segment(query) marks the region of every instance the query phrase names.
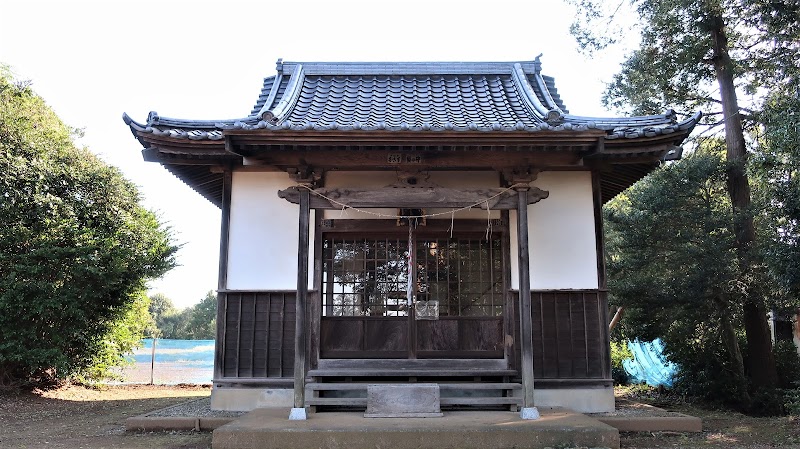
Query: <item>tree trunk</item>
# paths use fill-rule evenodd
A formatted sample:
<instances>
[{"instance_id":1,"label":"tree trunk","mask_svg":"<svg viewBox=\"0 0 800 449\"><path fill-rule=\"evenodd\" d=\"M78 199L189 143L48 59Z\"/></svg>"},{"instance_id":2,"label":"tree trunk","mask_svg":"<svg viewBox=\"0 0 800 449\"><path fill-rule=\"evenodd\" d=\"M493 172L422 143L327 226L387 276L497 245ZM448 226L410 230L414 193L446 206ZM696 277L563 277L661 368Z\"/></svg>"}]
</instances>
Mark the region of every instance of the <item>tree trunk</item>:
<instances>
[{"instance_id":1,"label":"tree trunk","mask_svg":"<svg viewBox=\"0 0 800 449\"><path fill-rule=\"evenodd\" d=\"M748 391L748 387L745 374L743 357L736 332L731 320L730 313L725 301L719 295L715 295L713 300L720 318L720 324L722 331L722 337L723 343L734 365L737 382L742 398L743 405L749 406L751 399Z\"/></svg>"},{"instance_id":2,"label":"tree trunk","mask_svg":"<svg viewBox=\"0 0 800 449\"><path fill-rule=\"evenodd\" d=\"M625 309L624 305L617 308L617 309L609 325L609 332L611 332L616 326L622 318L622 317L624 313Z\"/></svg>"},{"instance_id":3,"label":"tree trunk","mask_svg":"<svg viewBox=\"0 0 800 449\"><path fill-rule=\"evenodd\" d=\"M710 30L713 46L713 61L717 80L719 85L724 119L728 166L727 173L727 185L734 212L734 229L739 262L739 270L742 280L748 275L752 267L752 247L755 240L755 232L752 211L749 181L746 172L747 155L742 123L736 95L733 73L733 66L730 56L724 20L721 16L713 16L711 20ZM757 297L752 292L748 292L743 299L743 317L748 348L748 369L751 382L755 388L771 388L777 385L777 377L766 311L762 298Z\"/></svg>"}]
</instances>

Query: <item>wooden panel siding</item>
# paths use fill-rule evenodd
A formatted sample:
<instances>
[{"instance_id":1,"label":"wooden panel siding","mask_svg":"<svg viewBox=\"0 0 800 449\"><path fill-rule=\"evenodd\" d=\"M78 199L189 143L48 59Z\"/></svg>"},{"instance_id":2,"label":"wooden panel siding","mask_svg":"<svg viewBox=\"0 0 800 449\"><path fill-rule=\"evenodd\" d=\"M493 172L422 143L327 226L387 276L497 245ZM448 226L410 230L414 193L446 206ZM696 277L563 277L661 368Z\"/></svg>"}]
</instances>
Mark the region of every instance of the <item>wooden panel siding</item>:
<instances>
[{"instance_id":1,"label":"wooden panel siding","mask_svg":"<svg viewBox=\"0 0 800 449\"><path fill-rule=\"evenodd\" d=\"M223 309L220 315L224 317L222 333L222 366L220 370L224 378L292 378L294 370L295 292L220 292L222 297L220 303Z\"/></svg>"},{"instance_id":2,"label":"wooden panel siding","mask_svg":"<svg viewBox=\"0 0 800 449\"><path fill-rule=\"evenodd\" d=\"M322 358L391 358L400 359L409 357L409 326L404 317L322 317L320 334L322 339L320 349ZM422 320L416 322L416 358L502 358L504 354L503 341L503 317L442 317L438 320L428 321Z\"/></svg>"},{"instance_id":3,"label":"wooden panel siding","mask_svg":"<svg viewBox=\"0 0 800 449\"><path fill-rule=\"evenodd\" d=\"M503 317L442 317L437 321L417 321L417 356L421 358L502 358L504 354L503 341Z\"/></svg>"},{"instance_id":4,"label":"wooden panel siding","mask_svg":"<svg viewBox=\"0 0 800 449\"><path fill-rule=\"evenodd\" d=\"M533 352L534 356L534 375L536 380L593 379L610 379L609 349L607 342L606 312L607 302L606 292L598 290L556 291L532 291ZM519 325L515 322L514 327L515 341L519 341ZM515 366L519 366L519 348L515 347ZM513 292L513 299L516 304L517 293Z\"/></svg>"},{"instance_id":5,"label":"wooden panel siding","mask_svg":"<svg viewBox=\"0 0 800 449\"><path fill-rule=\"evenodd\" d=\"M323 317L321 321L320 339L321 337L320 354L321 358L406 358L408 351L408 325L405 319L399 319L395 317Z\"/></svg>"}]
</instances>

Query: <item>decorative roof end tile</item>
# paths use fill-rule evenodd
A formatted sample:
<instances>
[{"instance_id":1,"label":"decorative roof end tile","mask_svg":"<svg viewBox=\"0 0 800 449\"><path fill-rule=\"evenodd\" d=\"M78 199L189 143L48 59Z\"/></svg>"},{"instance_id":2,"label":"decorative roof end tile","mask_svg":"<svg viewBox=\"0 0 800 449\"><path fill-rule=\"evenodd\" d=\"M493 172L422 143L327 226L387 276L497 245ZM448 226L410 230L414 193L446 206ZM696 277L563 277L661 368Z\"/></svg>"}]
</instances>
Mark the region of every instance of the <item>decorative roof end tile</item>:
<instances>
[{"instance_id":1,"label":"decorative roof end tile","mask_svg":"<svg viewBox=\"0 0 800 449\"><path fill-rule=\"evenodd\" d=\"M556 109L551 109L553 110L548 111L545 119L548 124L552 126L556 126L564 122L564 116L560 111Z\"/></svg>"},{"instance_id":2,"label":"decorative roof end tile","mask_svg":"<svg viewBox=\"0 0 800 449\"><path fill-rule=\"evenodd\" d=\"M276 124L277 120L275 116L272 111L267 110L261 114L261 119L272 124Z\"/></svg>"}]
</instances>

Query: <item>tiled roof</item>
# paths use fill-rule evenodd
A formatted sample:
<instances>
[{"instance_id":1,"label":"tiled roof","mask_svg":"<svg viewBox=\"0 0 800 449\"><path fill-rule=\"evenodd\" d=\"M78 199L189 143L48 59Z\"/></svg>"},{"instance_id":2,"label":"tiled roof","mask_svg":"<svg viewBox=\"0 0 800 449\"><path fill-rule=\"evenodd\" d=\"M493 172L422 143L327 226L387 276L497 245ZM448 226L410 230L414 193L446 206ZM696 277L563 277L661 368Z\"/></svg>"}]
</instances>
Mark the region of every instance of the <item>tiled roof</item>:
<instances>
[{"instance_id":1,"label":"tiled roof","mask_svg":"<svg viewBox=\"0 0 800 449\"><path fill-rule=\"evenodd\" d=\"M481 63L324 63L278 62L276 76L266 78L257 102L249 115L238 119L218 120L191 120L167 118L151 112L145 125L124 116L132 131L193 140L221 140L225 130L240 129L248 130L263 129L275 131L434 131L528 132L599 129L606 131L607 140L655 136L691 129L700 117L698 113L679 123L673 111L654 116L621 118L594 118L569 114L556 89L553 78L542 75L539 58L529 62Z\"/></svg>"}]
</instances>

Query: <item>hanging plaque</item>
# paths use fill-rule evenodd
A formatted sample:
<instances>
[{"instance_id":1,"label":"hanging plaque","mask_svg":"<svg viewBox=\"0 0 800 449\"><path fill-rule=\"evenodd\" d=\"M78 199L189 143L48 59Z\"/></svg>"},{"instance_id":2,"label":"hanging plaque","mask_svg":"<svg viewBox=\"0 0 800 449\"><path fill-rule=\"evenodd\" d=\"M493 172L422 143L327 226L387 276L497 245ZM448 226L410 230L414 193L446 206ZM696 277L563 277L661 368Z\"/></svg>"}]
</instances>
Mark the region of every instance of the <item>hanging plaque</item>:
<instances>
[{"instance_id":1,"label":"hanging plaque","mask_svg":"<svg viewBox=\"0 0 800 449\"><path fill-rule=\"evenodd\" d=\"M415 304L415 318L418 320L439 320L439 300L430 300L428 301L417 301Z\"/></svg>"}]
</instances>

